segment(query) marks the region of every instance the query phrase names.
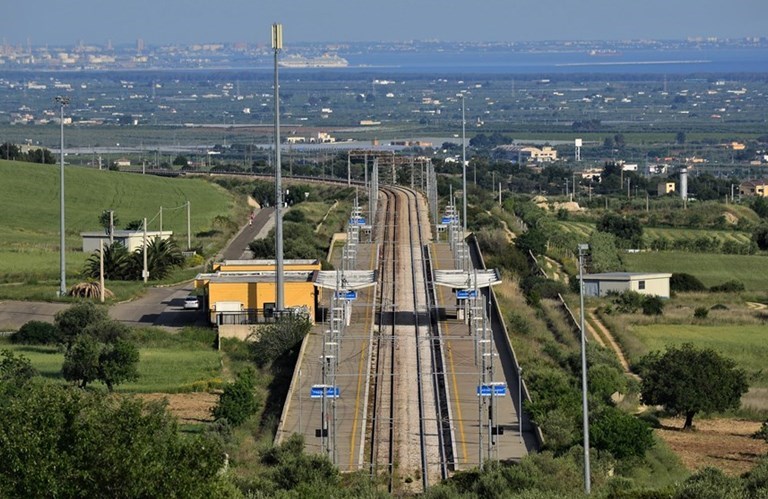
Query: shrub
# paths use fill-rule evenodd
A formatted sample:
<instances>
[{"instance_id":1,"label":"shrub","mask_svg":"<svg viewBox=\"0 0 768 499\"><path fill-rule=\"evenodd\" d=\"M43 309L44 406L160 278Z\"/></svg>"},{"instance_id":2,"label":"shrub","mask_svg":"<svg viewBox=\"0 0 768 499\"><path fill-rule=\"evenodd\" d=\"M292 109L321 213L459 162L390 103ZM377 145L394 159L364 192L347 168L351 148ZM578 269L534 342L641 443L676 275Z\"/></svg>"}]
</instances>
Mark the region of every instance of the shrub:
<instances>
[{"instance_id":1,"label":"shrub","mask_svg":"<svg viewBox=\"0 0 768 499\"><path fill-rule=\"evenodd\" d=\"M683 273L672 273L670 280L670 287L672 292L702 292L707 290L706 286L697 278L691 274Z\"/></svg>"},{"instance_id":2,"label":"shrub","mask_svg":"<svg viewBox=\"0 0 768 499\"><path fill-rule=\"evenodd\" d=\"M726 282L719 285L713 286L709 288L709 292L717 292L732 293L744 291L745 287L743 283L737 280L732 280Z\"/></svg>"},{"instance_id":3,"label":"shrub","mask_svg":"<svg viewBox=\"0 0 768 499\"><path fill-rule=\"evenodd\" d=\"M61 334L58 328L52 324L40 321L30 321L22 325L18 331L12 334L10 338L11 342L16 344L39 345L57 344L61 342Z\"/></svg>"},{"instance_id":4,"label":"shrub","mask_svg":"<svg viewBox=\"0 0 768 499\"><path fill-rule=\"evenodd\" d=\"M248 369L239 373L235 381L226 385L219 399L218 404L214 407L213 412L214 417L218 420L224 419L234 426L238 426L247 420L249 417L257 412L261 404L254 394L254 380L255 374L252 369Z\"/></svg>"},{"instance_id":5,"label":"shrub","mask_svg":"<svg viewBox=\"0 0 768 499\"><path fill-rule=\"evenodd\" d=\"M646 423L613 407L608 407L599 412L591 424L591 435L595 448L609 451L615 457L620 459L633 456L640 457L654 445L654 441L652 431Z\"/></svg>"},{"instance_id":6,"label":"shrub","mask_svg":"<svg viewBox=\"0 0 768 499\"><path fill-rule=\"evenodd\" d=\"M645 296L642 301L642 310L644 315L661 315L663 312L664 304L663 300L659 297L655 295Z\"/></svg>"},{"instance_id":7,"label":"shrub","mask_svg":"<svg viewBox=\"0 0 768 499\"><path fill-rule=\"evenodd\" d=\"M694 318L701 319L706 319L708 315L709 310L705 307L697 307L694 311Z\"/></svg>"}]
</instances>

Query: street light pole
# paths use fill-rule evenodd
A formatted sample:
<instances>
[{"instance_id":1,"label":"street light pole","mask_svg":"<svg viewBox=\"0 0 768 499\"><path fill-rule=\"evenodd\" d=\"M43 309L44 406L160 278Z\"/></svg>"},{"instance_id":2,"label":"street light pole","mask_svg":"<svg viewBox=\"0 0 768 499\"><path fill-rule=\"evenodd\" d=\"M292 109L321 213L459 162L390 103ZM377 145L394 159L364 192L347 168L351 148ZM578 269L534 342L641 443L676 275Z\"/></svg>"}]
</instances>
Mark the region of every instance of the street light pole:
<instances>
[{"instance_id":1,"label":"street light pole","mask_svg":"<svg viewBox=\"0 0 768 499\"><path fill-rule=\"evenodd\" d=\"M67 291L66 287L65 246L65 201L64 178L64 107L69 104L69 97L63 96L56 96L55 101L60 105L60 283L59 296L65 296Z\"/></svg>"},{"instance_id":2,"label":"street light pole","mask_svg":"<svg viewBox=\"0 0 768 499\"><path fill-rule=\"evenodd\" d=\"M465 130L466 126L465 115L465 97L463 92L461 96L462 104L462 178L463 200L463 223L464 237L466 237L467 231L467 193L466 178L467 174L466 167L466 143Z\"/></svg>"},{"instance_id":3,"label":"street light pole","mask_svg":"<svg viewBox=\"0 0 768 499\"><path fill-rule=\"evenodd\" d=\"M284 309L284 303L283 290L284 286L283 265L283 230L281 214L283 199L281 181L280 128L279 93L278 60L279 53L282 48L282 25L275 22L272 26L272 47L274 51L274 115L275 157L275 241L276 263L276 310L281 313Z\"/></svg>"},{"instance_id":4,"label":"street light pole","mask_svg":"<svg viewBox=\"0 0 768 499\"><path fill-rule=\"evenodd\" d=\"M584 485L586 494L590 494L591 490L590 461L590 456L588 411L587 392L587 377L585 317L584 298L583 263L584 254L589 248L588 244L578 244L579 268L580 294L580 318L581 340L582 390L583 423L584 441Z\"/></svg>"}]
</instances>

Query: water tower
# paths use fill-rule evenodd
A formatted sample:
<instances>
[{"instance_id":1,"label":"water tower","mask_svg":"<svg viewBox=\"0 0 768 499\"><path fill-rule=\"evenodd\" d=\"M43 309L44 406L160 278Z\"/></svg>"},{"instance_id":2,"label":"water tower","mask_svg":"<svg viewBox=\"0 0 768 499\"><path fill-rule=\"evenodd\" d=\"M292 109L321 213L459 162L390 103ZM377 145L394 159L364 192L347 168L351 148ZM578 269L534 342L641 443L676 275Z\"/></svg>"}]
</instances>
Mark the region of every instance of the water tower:
<instances>
[{"instance_id":1,"label":"water tower","mask_svg":"<svg viewBox=\"0 0 768 499\"><path fill-rule=\"evenodd\" d=\"M687 188L687 184L688 178L687 180L688 171L686 167L682 167L680 170L680 195L682 200L687 200L688 196Z\"/></svg>"}]
</instances>

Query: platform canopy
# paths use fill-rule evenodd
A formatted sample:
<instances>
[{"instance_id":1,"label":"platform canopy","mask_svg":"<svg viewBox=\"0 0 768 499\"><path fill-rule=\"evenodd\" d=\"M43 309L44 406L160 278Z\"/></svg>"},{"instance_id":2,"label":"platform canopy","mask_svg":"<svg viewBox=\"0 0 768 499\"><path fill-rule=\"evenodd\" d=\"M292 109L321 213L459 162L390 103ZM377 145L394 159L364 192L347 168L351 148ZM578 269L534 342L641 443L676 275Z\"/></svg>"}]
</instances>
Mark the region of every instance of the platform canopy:
<instances>
[{"instance_id":1,"label":"platform canopy","mask_svg":"<svg viewBox=\"0 0 768 499\"><path fill-rule=\"evenodd\" d=\"M473 270L469 271L459 270L435 270L435 284L450 287L454 289L466 289L483 288L498 284L502 281L498 269L490 269L488 270Z\"/></svg>"},{"instance_id":2,"label":"platform canopy","mask_svg":"<svg viewBox=\"0 0 768 499\"><path fill-rule=\"evenodd\" d=\"M318 287L328 289L336 289L353 290L365 288L373 285L376 278L376 272L372 270L348 270L343 272L337 271L321 271L317 272L314 284Z\"/></svg>"}]
</instances>

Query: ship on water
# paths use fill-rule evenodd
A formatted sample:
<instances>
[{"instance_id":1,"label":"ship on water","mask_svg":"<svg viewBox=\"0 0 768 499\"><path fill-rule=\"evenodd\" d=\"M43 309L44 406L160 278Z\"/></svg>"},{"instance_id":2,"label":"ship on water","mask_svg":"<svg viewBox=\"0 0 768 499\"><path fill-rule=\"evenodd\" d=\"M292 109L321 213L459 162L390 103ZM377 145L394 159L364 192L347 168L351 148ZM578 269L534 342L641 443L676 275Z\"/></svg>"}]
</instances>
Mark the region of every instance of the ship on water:
<instances>
[{"instance_id":1,"label":"ship on water","mask_svg":"<svg viewBox=\"0 0 768 499\"><path fill-rule=\"evenodd\" d=\"M345 58L341 57L336 54L330 54L326 53L318 57L307 57L299 55L290 55L279 61L279 66L287 68L340 68L348 66L348 62Z\"/></svg>"}]
</instances>

